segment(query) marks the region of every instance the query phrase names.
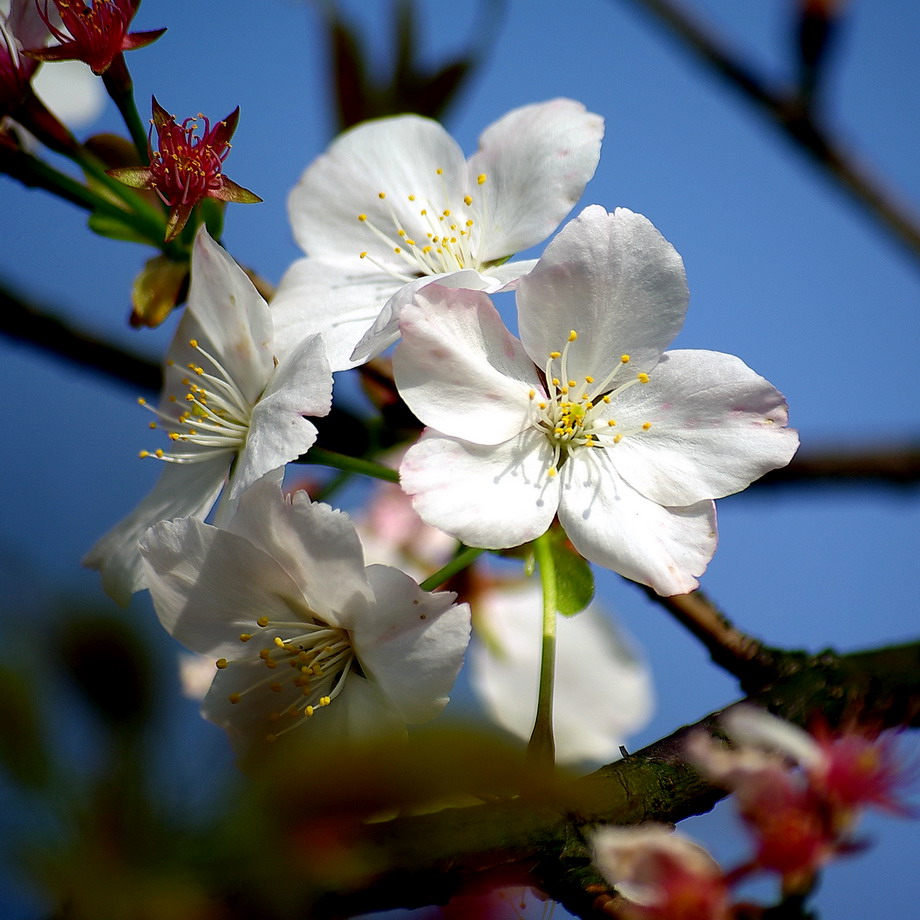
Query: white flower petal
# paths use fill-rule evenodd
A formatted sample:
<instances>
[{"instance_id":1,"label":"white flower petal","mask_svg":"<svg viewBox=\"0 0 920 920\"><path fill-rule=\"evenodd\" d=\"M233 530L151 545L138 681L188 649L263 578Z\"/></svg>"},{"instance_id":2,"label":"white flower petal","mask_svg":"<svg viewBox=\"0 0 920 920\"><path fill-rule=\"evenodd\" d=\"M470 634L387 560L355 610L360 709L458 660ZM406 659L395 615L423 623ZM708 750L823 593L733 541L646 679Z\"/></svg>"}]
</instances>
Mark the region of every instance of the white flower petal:
<instances>
[{"instance_id":1,"label":"white flower petal","mask_svg":"<svg viewBox=\"0 0 920 920\"><path fill-rule=\"evenodd\" d=\"M356 346L351 356L352 360L367 361L379 355L399 338L399 325L403 307L415 299L415 293L433 283L445 288L493 292L502 287L503 282L497 279L470 269L460 271L424 276L404 285L388 300L374 322Z\"/></svg>"},{"instance_id":2,"label":"white flower petal","mask_svg":"<svg viewBox=\"0 0 920 920\"><path fill-rule=\"evenodd\" d=\"M587 112L581 103L562 98L514 109L488 127L480 137L480 148L469 160L470 188L476 189L478 176L485 175L486 179L474 194L482 225L488 228L488 237L481 242L479 256L484 262L501 259L537 244L550 235L579 200L598 163L604 130L603 117Z\"/></svg>"},{"instance_id":3,"label":"white flower petal","mask_svg":"<svg viewBox=\"0 0 920 920\"><path fill-rule=\"evenodd\" d=\"M731 708L724 713L721 720L729 737L739 745L755 747L768 752L778 753L807 768L816 768L822 763L823 756L820 746L811 735L797 726L766 711L750 705L739 705Z\"/></svg>"},{"instance_id":4,"label":"white flower petal","mask_svg":"<svg viewBox=\"0 0 920 920\"><path fill-rule=\"evenodd\" d=\"M653 372L649 384L630 388L612 409L621 429L639 429L643 423L651 423L649 430L625 437L613 450L617 471L643 495L665 505L686 505L708 498L718 498L741 490L768 471L787 464L799 445L796 431L784 427L788 420L785 399L773 386L732 355L708 351L677 350L666 353Z\"/></svg>"},{"instance_id":5,"label":"white flower petal","mask_svg":"<svg viewBox=\"0 0 920 920\"><path fill-rule=\"evenodd\" d=\"M547 469L552 459L545 436L530 430L500 445L482 446L428 432L407 452L400 469L400 483L411 499L415 510L425 522L450 534L468 545L492 549L513 547L534 539L547 530L555 515L559 499L559 478L547 477Z\"/></svg>"},{"instance_id":6,"label":"white flower petal","mask_svg":"<svg viewBox=\"0 0 920 920\"><path fill-rule=\"evenodd\" d=\"M365 575L363 550L350 518L345 513L311 501L305 493L299 491L289 498L283 498L277 484L269 477L256 483L242 494L236 514L227 526L230 531L243 536L280 565L297 584L310 609L328 623L350 628L350 623L341 618L365 609L372 600L373 594Z\"/></svg>"},{"instance_id":7,"label":"white flower petal","mask_svg":"<svg viewBox=\"0 0 920 920\"><path fill-rule=\"evenodd\" d=\"M636 659L623 637L596 604L574 617L557 617L557 632L553 710L554 732L557 760L562 763L601 764L617 758L626 735L644 725L652 711L652 688L648 669ZM540 584L518 581L497 585L476 596L476 637L471 645L472 687L497 723L525 741L529 738L535 721L542 644Z\"/></svg>"},{"instance_id":8,"label":"white flower petal","mask_svg":"<svg viewBox=\"0 0 920 920\"><path fill-rule=\"evenodd\" d=\"M203 225L196 235L193 250L188 310L199 322L209 343L216 353L212 352L251 404L260 396L273 370L274 365L272 320L269 308L243 270L208 234Z\"/></svg>"},{"instance_id":9,"label":"white flower petal","mask_svg":"<svg viewBox=\"0 0 920 920\"><path fill-rule=\"evenodd\" d=\"M191 651L215 657L239 658L247 650L239 639L240 633L253 633L258 616L291 620L293 609L302 604L300 588L277 562L245 538L192 518L172 521L163 521L150 528L140 543L146 579L159 619L166 630Z\"/></svg>"},{"instance_id":10,"label":"white flower petal","mask_svg":"<svg viewBox=\"0 0 920 920\"><path fill-rule=\"evenodd\" d=\"M206 461L189 464L166 464L154 488L131 513L108 532L91 548L82 561L83 566L99 570L105 592L122 606L127 606L133 593L145 587L138 540L157 521L181 517L204 518L216 500L226 478L228 464L225 457L218 456Z\"/></svg>"},{"instance_id":11,"label":"white flower petal","mask_svg":"<svg viewBox=\"0 0 920 920\"><path fill-rule=\"evenodd\" d=\"M451 592L431 593L422 591L413 578L390 566L373 565L367 568L367 575L375 594L375 607L362 616L355 616L353 623L356 651L363 668L377 682L405 722L416 723L432 719L448 702L450 690L460 669L470 636L470 610L467 604L455 605L456 595Z\"/></svg>"},{"instance_id":12,"label":"white flower petal","mask_svg":"<svg viewBox=\"0 0 920 920\"><path fill-rule=\"evenodd\" d=\"M321 338L317 335L305 340L278 365L261 398L253 408L248 436L231 481L230 499L236 499L241 492L268 472L296 459L307 451L316 440L317 428L303 416L321 417L329 414L332 397L332 375L326 360Z\"/></svg>"},{"instance_id":13,"label":"white flower petal","mask_svg":"<svg viewBox=\"0 0 920 920\"><path fill-rule=\"evenodd\" d=\"M363 250L369 252L377 262L397 272L405 271L405 263L357 217L366 214L369 223L379 227L394 227L394 218L410 233L423 238L426 228L409 196L446 203L451 197L459 203L466 192L466 165L461 149L437 121L411 115L369 121L344 133L306 170L289 198L289 213L296 240L309 256L349 268Z\"/></svg>"},{"instance_id":14,"label":"white flower petal","mask_svg":"<svg viewBox=\"0 0 920 920\"><path fill-rule=\"evenodd\" d=\"M400 327L404 338L394 356L394 374L401 396L421 421L448 435L463 438L477 444L498 444L516 435L528 426L531 410L528 393L535 389L542 391L535 369L518 340L509 333L487 295L477 291L453 290L432 283L415 292L413 299L403 307Z\"/></svg>"},{"instance_id":15,"label":"white flower petal","mask_svg":"<svg viewBox=\"0 0 920 920\"><path fill-rule=\"evenodd\" d=\"M561 351L573 329L579 335L568 351L568 370L574 379L592 375L600 382L614 368L621 355L630 355L629 375L650 371L683 324L689 296L681 257L646 218L622 208L610 215L600 206L590 206L569 222L549 245L536 267L516 285L520 338L534 362L542 368L550 351ZM617 377L618 385L628 377Z\"/></svg>"},{"instance_id":16,"label":"white flower petal","mask_svg":"<svg viewBox=\"0 0 920 920\"><path fill-rule=\"evenodd\" d=\"M716 548L717 536L714 504L710 501L679 508L664 507L644 497L619 477L609 458L611 451L583 449L560 469L562 486L558 516L570 540L585 558L635 581L650 586L662 596L686 593L699 586L696 577L704 571Z\"/></svg>"},{"instance_id":17,"label":"white flower petal","mask_svg":"<svg viewBox=\"0 0 920 920\"><path fill-rule=\"evenodd\" d=\"M386 302L401 285L401 281L382 272L366 260L355 259L355 267L347 269L337 264L306 258L294 262L285 274L271 303L276 339L276 352L279 357L286 355L306 338L316 333L322 334L330 366L333 371L348 369L358 364L350 357L357 344L371 326Z\"/></svg>"}]
</instances>

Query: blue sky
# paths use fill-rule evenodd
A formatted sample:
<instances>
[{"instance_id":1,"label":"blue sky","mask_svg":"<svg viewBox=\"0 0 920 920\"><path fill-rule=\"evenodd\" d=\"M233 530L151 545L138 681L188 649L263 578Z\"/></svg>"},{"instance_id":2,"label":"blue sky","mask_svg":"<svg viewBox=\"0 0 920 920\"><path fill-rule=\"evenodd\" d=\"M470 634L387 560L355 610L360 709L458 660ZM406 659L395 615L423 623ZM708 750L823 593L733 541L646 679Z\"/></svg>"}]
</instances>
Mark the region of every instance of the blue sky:
<instances>
[{"instance_id":1,"label":"blue sky","mask_svg":"<svg viewBox=\"0 0 920 920\"><path fill-rule=\"evenodd\" d=\"M467 152L485 126L514 106L560 96L576 98L607 119L601 162L583 201L644 212L683 255L691 289L691 310L677 346L734 352L785 392L805 450L834 444L855 449L909 440L920 432L920 263L911 260L734 94L693 63L625 0L509 0L506 17L488 24L494 51L447 122ZM299 252L289 233L284 200L302 170L327 145L332 130L315 9L299 0L264 0L260 3L164 0L143 4L137 23L141 30L169 26L164 39L129 58L143 113L150 93L179 117L201 111L216 120L240 105L243 112L226 173L264 198L264 204L229 208L224 241L235 257L275 282ZM702 585L739 625L771 642L814 650L830 646L844 650L913 638L918 630L914 579L920 520L920 492L829 489L745 494L719 503L721 544ZM149 437L132 392L0 339L0 363L6 436L0 441L3 579L7 598L78 596L102 600L96 576L79 568L79 559L94 540L143 496L159 470L135 458ZM84 326L156 358L174 328L136 332L126 326L130 283L149 254L140 248L90 236L78 211L0 178L0 275ZM852 0L828 78L827 107L831 121L858 155L920 212L918 72L916 49L920 10L912 0ZM642 647L655 673L659 709L650 727L631 743L635 748L736 697L733 683L708 665L705 655L633 586L601 572L598 591ZM920 838L916 823L879 820L866 827L878 835L878 846L831 871L817 901L826 917L895 915L916 900L915 855ZM791 0L687 0L687 5L709 15L721 33L778 79L790 74L786 20ZM433 59L485 38L475 3L445 5L421 0L422 26ZM370 35L380 35L388 1L346 3ZM698 820L693 831L724 853L724 815ZM115 114L107 110L91 131L120 130ZM152 617L145 600L131 608L137 617Z\"/></svg>"}]
</instances>

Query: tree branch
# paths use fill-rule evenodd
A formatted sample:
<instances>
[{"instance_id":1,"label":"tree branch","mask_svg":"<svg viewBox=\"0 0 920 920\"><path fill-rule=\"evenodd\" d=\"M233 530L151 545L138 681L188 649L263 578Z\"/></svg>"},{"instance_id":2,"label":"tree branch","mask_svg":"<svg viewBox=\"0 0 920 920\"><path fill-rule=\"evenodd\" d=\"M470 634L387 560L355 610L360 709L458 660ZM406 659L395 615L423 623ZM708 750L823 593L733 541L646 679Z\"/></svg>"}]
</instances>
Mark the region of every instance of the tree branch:
<instances>
[{"instance_id":1,"label":"tree branch","mask_svg":"<svg viewBox=\"0 0 920 920\"><path fill-rule=\"evenodd\" d=\"M849 197L886 229L916 261L920 264L920 223L915 213L909 209L846 149L845 144L817 120L812 110L804 104L800 92L772 86L731 51L722 40L678 4L669 0L628 0L635 6L658 21L684 47L745 97L789 140L816 163Z\"/></svg>"},{"instance_id":2,"label":"tree branch","mask_svg":"<svg viewBox=\"0 0 920 920\"><path fill-rule=\"evenodd\" d=\"M633 825L651 821L673 823L709 810L727 793L707 782L685 759L686 741L692 732L713 730L722 712L716 712L628 757L538 798L515 798L360 826L350 844L375 871L360 883L341 886L330 883L311 900L312 916L344 916L367 911L441 903L489 872L502 871L507 878L516 870L522 883L530 881L580 916L589 917L599 909L595 901L611 895L590 867L588 840L593 827L606 823ZM803 726L819 712L831 727L859 718L877 728L920 726L920 647L919 643L840 656L830 652L802 659L802 667L746 699Z\"/></svg>"},{"instance_id":3,"label":"tree branch","mask_svg":"<svg viewBox=\"0 0 920 920\"><path fill-rule=\"evenodd\" d=\"M739 630L699 589L689 594L664 597L643 586L647 595L666 610L685 628L704 645L714 663L739 679L740 685L745 692L753 692L783 676L799 669L805 656L799 652L791 652L771 647Z\"/></svg>"}]
</instances>

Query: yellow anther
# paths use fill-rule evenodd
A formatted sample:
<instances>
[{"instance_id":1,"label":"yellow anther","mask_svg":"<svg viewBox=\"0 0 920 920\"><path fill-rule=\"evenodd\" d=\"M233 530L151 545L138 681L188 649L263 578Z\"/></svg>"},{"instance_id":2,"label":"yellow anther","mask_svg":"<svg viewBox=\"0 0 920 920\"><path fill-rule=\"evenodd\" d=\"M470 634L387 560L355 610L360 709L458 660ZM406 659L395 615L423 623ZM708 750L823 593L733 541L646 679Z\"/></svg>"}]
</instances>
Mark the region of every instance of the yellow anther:
<instances>
[{"instance_id":1,"label":"yellow anther","mask_svg":"<svg viewBox=\"0 0 920 920\"><path fill-rule=\"evenodd\" d=\"M558 387L560 386L560 382L559 378L554 377L551 382L554 387Z\"/></svg>"},{"instance_id":2,"label":"yellow anther","mask_svg":"<svg viewBox=\"0 0 920 920\"><path fill-rule=\"evenodd\" d=\"M139 459L144 459L149 457L150 455L149 451L145 450L141 450L138 454Z\"/></svg>"},{"instance_id":3,"label":"yellow anther","mask_svg":"<svg viewBox=\"0 0 920 920\"><path fill-rule=\"evenodd\" d=\"M487 177L485 173L481 174L477 177L477 182L479 186L483 185L486 181Z\"/></svg>"},{"instance_id":4,"label":"yellow anther","mask_svg":"<svg viewBox=\"0 0 920 920\"><path fill-rule=\"evenodd\" d=\"M232 693L228 695L228 699L231 704L238 704L241 699L240 693Z\"/></svg>"},{"instance_id":5,"label":"yellow anther","mask_svg":"<svg viewBox=\"0 0 920 920\"><path fill-rule=\"evenodd\" d=\"M572 342L576 340L578 336L576 331L575 330L571 330L568 337L568 342Z\"/></svg>"},{"instance_id":6,"label":"yellow anther","mask_svg":"<svg viewBox=\"0 0 920 920\"><path fill-rule=\"evenodd\" d=\"M157 423L155 422L150 422L149 424L149 428L152 429L156 429L157 427Z\"/></svg>"},{"instance_id":7,"label":"yellow anther","mask_svg":"<svg viewBox=\"0 0 920 920\"><path fill-rule=\"evenodd\" d=\"M270 621L267 617L263 616L256 621L258 626L263 627L263 628L268 626Z\"/></svg>"},{"instance_id":8,"label":"yellow anther","mask_svg":"<svg viewBox=\"0 0 920 920\"><path fill-rule=\"evenodd\" d=\"M649 430L652 426L651 422L644 422L642 426L643 430Z\"/></svg>"},{"instance_id":9,"label":"yellow anther","mask_svg":"<svg viewBox=\"0 0 920 920\"><path fill-rule=\"evenodd\" d=\"M384 192L379 192L378 194L378 198L382 200L386 198L386 193Z\"/></svg>"},{"instance_id":10,"label":"yellow anther","mask_svg":"<svg viewBox=\"0 0 920 920\"><path fill-rule=\"evenodd\" d=\"M550 351L549 357L554 360L560 358L561 356L561 352L555 351L551 352Z\"/></svg>"},{"instance_id":11,"label":"yellow anther","mask_svg":"<svg viewBox=\"0 0 920 920\"><path fill-rule=\"evenodd\" d=\"M180 440L181 436L178 432L172 432L168 434L169 439L173 441L177 441Z\"/></svg>"},{"instance_id":12,"label":"yellow anther","mask_svg":"<svg viewBox=\"0 0 920 920\"><path fill-rule=\"evenodd\" d=\"M158 459L162 459L164 456L164 452L162 449L158 449L155 451L155 455Z\"/></svg>"},{"instance_id":13,"label":"yellow anther","mask_svg":"<svg viewBox=\"0 0 920 920\"><path fill-rule=\"evenodd\" d=\"M323 707L327 706L331 703L331 699L329 696L325 696L320 698L319 703Z\"/></svg>"},{"instance_id":14,"label":"yellow anther","mask_svg":"<svg viewBox=\"0 0 920 920\"><path fill-rule=\"evenodd\" d=\"M252 634L246 633L241 633L239 636L239 641L244 642L244 643L250 641L252 637Z\"/></svg>"},{"instance_id":15,"label":"yellow anther","mask_svg":"<svg viewBox=\"0 0 920 920\"><path fill-rule=\"evenodd\" d=\"M449 209L445 209L442 213L444 217L449 217L451 214L451 210Z\"/></svg>"},{"instance_id":16,"label":"yellow anther","mask_svg":"<svg viewBox=\"0 0 920 920\"><path fill-rule=\"evenodd\" d=\"M613 438L613 443L616 444L620 443L623 437L623 435L622 434L618 434Z\"/></svg>"},{"instance_id":17,"label":"yellow anther","mask_svg":"<svg viewBox=\"0 0 920 920\"><path fill-rule=\"evenodd\" d=\"M470 227L474 225L474 220L472 219L467 219L466 222L466 227Z\"/></svg>"},{"instance_id":18,"label":"yellow anther","mask_svg":"<svg viewBox=\"0 0 920 920\"><path fill-rule=\"evenodd\" d=\"M407 238L406 241L407 245L411 246L415 246L416 244L415 240Z\"/></svg>"},{"instance_id":19,"label":"yellow anther","mask_svg":"<svg viewBox=\"0 0 920 920\"><path fill-rule=\"evenodd\" d=\"M616 420L612 419L609 419L606 424L610 427L615 427L617 424Z\"/></svg>"},{"instance_id":20,"label":"yellow anther","mask_svg":"<svg viewBox=\"0 0 920 920\"><path fill-rule=\"evenodd\" d=\"M413 194L409 194L408 196L408 200L410 201L414 201L416 200L416 196Z\"/></svg>"},{"instance_id":21,"label":"yellow anther","mask_svg":"<svg viewBox=\"0 0 920 920\"><path fill-rule=\"evenodd\" d=\"M279 637L274 637L274 644L278 647L283 649L286 647L284 640Z\"/></svg>"},{"instance_id":22,"label":"yellow anther","mask_svg":"<svg viewBox=\"0 0 920 920\"><path fill-rule=\"evenodd\" d=\"M228 667L228 662L226 658L221 658L216 661L216 665L217 669L224 669Z\"/></svg>"},{"instance_id":23,"label":"yellow anther","mask_svg":"<svg viewBox=\"0 0 920 920\"><path fill-rule=\"evenodd\" d=\"M400 247L394 247L394 248L393 252L398 254L402 251Z\"/></svg>"},{"instance_id":24,"label":"yellow anther","mask_svg":"<svg viewBox=\"0 0 920 920\"><path fill-rule=\"evenodd\" d=\"M137 401L138 405L142 406L146 406L147 404L147 400L141 397L137 399Z\"/></svg>"},{"instance_id":25,"label":"yellow anther","mask_svg":"<svg viewBox=\"0 0 920 920\"><path fill-rule=\"evenodd\" d=\"M588 384L592 384L594 381L594 377L589 375L585 377L585 382Z\"/></svg>"},{"instance_id":26,"label":"yellow anther","mask_svg":"<svg viewBox=\"0 0 920 920\"><path fill-rule=\"evenodd\" d=\"M536 391L532 388L529 392L529 399L534 399L536 395Z\"/></svg>"},{"instance_id":27,"label":"yellow anther","mask_svg":"<svg viewBox=\"0 0 920 920\"><path fill-rule=\"evenodd\" d=\"M363 259L367 257L368 254L367 251L361 251L363 252L359 253L359 258Z\"/></svg>"},{"instance_id":28,"label":"yellow anther","mask_svg":"<svg viewBox=\"0 0 920 920\"><path fill-rule=\"evenodd\" d=\"M189 345L193 348L197 349L199 344L197 340L195 339L190 339L189 341Z\"/></svg>"},{"instance_id":29,"label":"yellow anther","mask_svg":"<svg viewBox=\"0 0 920 920\"><path fill-rule=\"evenodd\" d=\"M464 202L467 206L471 206L473 200L471 196L468 195L463 198Z\"/></svg>"},{"instance_id":30,"label":"yellow anther","mask_svg":"<svg viewBox=\"0 0 920 920\"><path fill-rule=\"evenodd\" d=\"M557 471L555 467L551 467L548 471L548 476L549 478L553 478L557 475Z\"/></svg>"},{"instance_id":31,"label":"yellow anther","mask_svg":"<svg viewBox=\"0 0 920 920\"><path fill-rule=\"evenodd\" d=\"M650 378L648 374L644 372L640 372L637 376L638 381L643 384L649 383Z\"/></svg>"},{"instance_id":32,"label":"yellow anther","mask_svg":"<svg viewBox=\"0 0 920 920\"><path fill-rule=\"evenodd\" d=\"M402 238L406 237L406 231L403 229L399 229L397 235Z\"/></svg>"},{"instance_id":33,"label":"yellow anther","mask_svg":"<svg viewBox=\"0 0 920 920\"><path fill-rule=\"evenodd\" d=\"M577 381L575 380L568 380L567 384L569 388L573 388L577 387Z\"/></svg>"},{"instance_id":34,"label":"yellow anther","mask_svg":"<svg viewBox=\"0 0 920 920\"><path fill-rule=\"evenodd\" d=\"M357 219L362 222L366 221L367 219L367 215L363 213L357 216Z\"/></svg>"},{"instance_id":35,"label":"yellow anther","mask_svg":"<svg viewBox=\"0 0 920 920\"><path fill-rule=\"evenodd\" d=\"M443 169L441 168L437 168L436 170L436 174L439 175L443 175Z\"/></svg>"},{"instance_id":36,"label":"yellow anther","mask_svg":"<svg viewBox=\"0 0 920 920\"><path fill-rule=\"evenodd\" d=\"M620 358L620 362L624 364L626 364L630 362L630 356L627 354L623 354Z\"/></svg>"},{"instance_id":37,"label":"yellow anther","mask_svg":"<svg viewBox=\"0 0 920 920\"><path fill-rule=\"evenodd\" d=\"M312 717L315 711L313 705L308 705L303 711L305 716Z\"/></svg>"}]
</instances>

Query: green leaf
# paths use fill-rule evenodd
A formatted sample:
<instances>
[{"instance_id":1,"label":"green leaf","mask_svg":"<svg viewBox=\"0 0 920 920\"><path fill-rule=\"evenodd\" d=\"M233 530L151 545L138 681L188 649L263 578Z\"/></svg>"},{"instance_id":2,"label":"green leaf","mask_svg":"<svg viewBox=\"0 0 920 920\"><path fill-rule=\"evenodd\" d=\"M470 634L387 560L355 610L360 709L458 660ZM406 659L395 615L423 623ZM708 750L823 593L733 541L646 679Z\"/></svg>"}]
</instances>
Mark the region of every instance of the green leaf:
<instances>
[{"instance_id":1,"label":"green leaf","mask_svg":"<svg viewBox=\"0 0 920 920\"><path fill-rule=\"evenodd\" d=\"M590 565L570 544L563 531L559 530L554 532L551 546L556 572L558 612L564 616L573 616L579 613L589 605L594 595L594 577Z\"/></svg>"},{"instance_id":2,"label":"green leaf","mask_svg":"<svg viewBox=\"0 0 920 920\"><path fill-rule=\"evenodd\" d=\"M151 241L149 237L141 233L132 225L113 216L96 212L89 216L88 225L91 231L101 236L113 239L140 243L149 245Z\"/></svg>"}]
</instances>

